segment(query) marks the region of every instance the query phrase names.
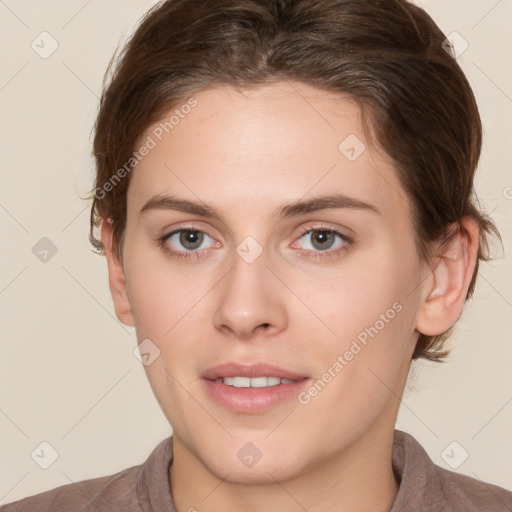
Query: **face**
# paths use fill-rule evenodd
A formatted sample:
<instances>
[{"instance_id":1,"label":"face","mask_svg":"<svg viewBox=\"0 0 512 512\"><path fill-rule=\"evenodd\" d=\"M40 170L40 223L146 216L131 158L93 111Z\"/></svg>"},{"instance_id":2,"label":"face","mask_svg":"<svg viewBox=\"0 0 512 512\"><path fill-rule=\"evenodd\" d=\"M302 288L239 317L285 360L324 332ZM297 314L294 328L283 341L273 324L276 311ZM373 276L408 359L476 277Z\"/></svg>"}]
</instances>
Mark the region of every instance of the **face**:
<instances>
[{"instance_id":1,"label":"face","mask_svg":"<svg viewBox=\"0 0 512 512\"><path fill-rule=\"evenodd\" d=\"M134 169L129 187L127 220L123 251L123 267L128 302L122 320L135 326L139 343L145 340L152 362L144 367L156 398L172 426L176 445L221 478L241 482L264 482L299 475L362 442L392 431L417 334L414 322L424 289L419 284L426 273L416 253L410 206L389 157L370 147L363 133L359 108L348 97L331 95L304 84L278 83L240 92L224 87L210 88L194 96L197 103L162 137L160 123L153 124L141 138L142 144L150 137L157 143ZM277 401L277 385L254 391L253 401L247 398L252 391L206 380L207 370L224 363L266 363L293 373L296 379ZM166 195L204 207L204 212L178 207ZM246 454L261 458L253 465L243 462ZM209 392L222 386L220 402ZM322 202L313 200L329 196L333 199ZM310 208L294 204L307 202Z\"/></svg>"}]
</instances>

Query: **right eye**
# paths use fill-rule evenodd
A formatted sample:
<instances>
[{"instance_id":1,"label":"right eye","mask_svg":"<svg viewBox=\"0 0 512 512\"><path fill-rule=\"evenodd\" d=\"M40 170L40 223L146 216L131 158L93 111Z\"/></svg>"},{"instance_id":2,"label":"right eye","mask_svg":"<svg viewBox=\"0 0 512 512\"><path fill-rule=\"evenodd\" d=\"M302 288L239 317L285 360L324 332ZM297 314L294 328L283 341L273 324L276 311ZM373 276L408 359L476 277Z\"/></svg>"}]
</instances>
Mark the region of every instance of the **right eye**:
<instances>
[{"instance_id":1,"label":"right eye","mask_svg":"<svg viewBox=\"0 0 512 512\"><path fill-rule=\"evenodd\" d=\"M189 228L180 228L165 235L159 239L159 244L166 253L179 258L184 258L199 257L196 253L204 250L208 250L208 247L203 247L208 238L213 240L208 234L201 230ZM179 250L180 246L186 250Z\"/></svg>"}]
</instances>

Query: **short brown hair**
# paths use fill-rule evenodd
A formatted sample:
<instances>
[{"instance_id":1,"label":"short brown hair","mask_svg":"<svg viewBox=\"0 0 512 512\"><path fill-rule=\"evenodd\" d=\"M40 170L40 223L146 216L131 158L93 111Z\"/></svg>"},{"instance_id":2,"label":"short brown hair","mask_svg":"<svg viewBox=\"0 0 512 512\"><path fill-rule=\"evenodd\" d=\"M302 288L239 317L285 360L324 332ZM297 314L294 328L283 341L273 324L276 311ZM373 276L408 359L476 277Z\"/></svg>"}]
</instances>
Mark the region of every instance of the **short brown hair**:
<instances>
[{"instance_id":1,"label":"short brown hair","mask_svg":"<svg viewBox=\"0 0 512 512\"><path fill-rule=\"evenodd\" d=\"M481 150L482 130L477 105L469 83L454 57L446 51L445 35L425 11L405 0L167 0L156 5L146 13L114 64L115 53L106 71L95 129L93 148L97 171L91 211L90 241L100 253L105 248L95 232L105 218L112 221L115 253L121 258L127 211L127 196L133 152L140 137L149 126L162 119L168 111L191 95L211 86L224 84L244 89L281 80L297 80L330 92L349 94L361 106L367 134L371 131L380 145L392 159L412 207L417 249L422 260L429 261L432 242L446 242L460 228L463 217L471 217L481 228L476 266L466 298L472 297L480 260L489 261L488 235L494 234L501 240L494 222L478 208L473 182ZM453 328L438 336L419 336L413 357L439 361L449 352L440 350ZM122 168L122 178L112 184L112 177Z\"/></svg>"}]
</instances>

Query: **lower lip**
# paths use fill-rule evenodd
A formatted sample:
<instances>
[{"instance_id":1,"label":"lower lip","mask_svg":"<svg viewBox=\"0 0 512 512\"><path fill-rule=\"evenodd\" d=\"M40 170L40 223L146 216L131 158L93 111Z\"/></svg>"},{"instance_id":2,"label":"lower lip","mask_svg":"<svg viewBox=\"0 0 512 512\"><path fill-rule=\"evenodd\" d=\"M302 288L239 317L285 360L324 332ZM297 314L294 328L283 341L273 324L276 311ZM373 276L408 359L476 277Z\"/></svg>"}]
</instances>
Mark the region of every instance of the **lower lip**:
<instances>
[{"instance_id":1,"label":"lower lip","mask_svg":"<svg viewBox=\"0 0 512 512\"><path fill-rule=\"evenodd\" d=\"M248 414L252 414L261 413L269 410L273 407L298 395L312 379L306 378L300 381L261 388L242 387L238 388L210 380L204 379L206 389L209 395L222 405L231 410Z\"/></svg>"}]
</instances>

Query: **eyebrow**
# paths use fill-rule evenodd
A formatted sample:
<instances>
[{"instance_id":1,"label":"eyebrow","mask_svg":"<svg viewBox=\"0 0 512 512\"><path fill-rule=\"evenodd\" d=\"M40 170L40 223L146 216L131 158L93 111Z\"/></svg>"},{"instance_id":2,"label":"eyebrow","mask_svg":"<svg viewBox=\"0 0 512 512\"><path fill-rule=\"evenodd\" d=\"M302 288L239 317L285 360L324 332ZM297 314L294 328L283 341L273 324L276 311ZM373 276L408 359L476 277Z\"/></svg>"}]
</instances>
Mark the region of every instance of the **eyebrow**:
<instances>
[{"instance_id":1,"label":"eyebrow","mask_svg":"<svg viewBox=\"0 0 512 512\"><path fill-rule=\"evenodd\" d=\"M380 215L382 215L380 211L375 205L341 194L336 194L332 195L327 195L285 204L272 213L278 221L287 218L295 217L316 211L330 209L351 209L367 211ZM156 195L147 201L141 209L139 215L152 210L173 210L219 220L224 223L222 216L213 208L205 204L192 201L175 196L163 195Z\"/></svg>"}]
</instances>

